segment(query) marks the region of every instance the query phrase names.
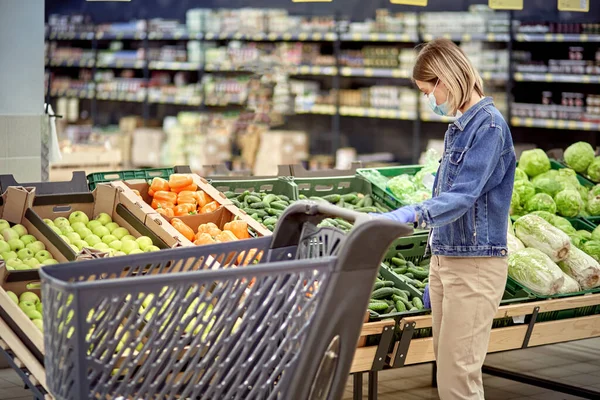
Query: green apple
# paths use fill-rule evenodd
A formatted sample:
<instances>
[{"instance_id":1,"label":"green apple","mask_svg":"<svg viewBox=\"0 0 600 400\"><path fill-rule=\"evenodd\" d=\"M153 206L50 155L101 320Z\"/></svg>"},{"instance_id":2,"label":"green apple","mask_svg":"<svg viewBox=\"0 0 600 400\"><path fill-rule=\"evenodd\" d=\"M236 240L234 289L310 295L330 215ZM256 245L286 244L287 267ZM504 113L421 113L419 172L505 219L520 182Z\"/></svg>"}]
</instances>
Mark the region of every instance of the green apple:
<instances>
[{"instance_id":1,"label":"green apple","mask_svg":"<svg viewBox=\"0 0 600 400\"><path fill-rule=\"evenodd\" d=\"M86 226L87 226L88 229L92 230L97 227L100 226L102 226L102 223L100 221L94 220L92 220L88 222Z\"/></svg>"},{"instance_id":2,"label":"green apple","mask_svg":"<svg viewBox=\"0 0 600 400\"><path fill-rule=\"evenodd\" d=\"M27 292L23 292L19 297L19 302L27 301L31 302L35 304L39 303L41 301L38 295L37 294L30 291L25 291Z\"/></svg>"},{"instance_id":3,"label":"green apple","mask_svg":"<svg viewBox=\"0 0 600 400\"><path fill-rule=\"evenodd\" d=\"M32 310L30 310L25 312L26 314L31 320L42 319L42 314L36 309Z\"/></svg>"},{"instance_id":4,"label":"green apple","mask_svg":"<svg viewBox=\"0 0 600 400\"><path fill-rule=\"evenodd\" d=\"M22 249L17 252L17 254L18 258L24 261L29 259L33 258L35 254L29 249L25 248Z\"/></svg>"},{"instance_id":5,"label":"green apple","mask_svg":"<svg viewBox=\"0 0 600 400\"><path fill-rule=\"evenodd\" d=\"M53 258L51 254L51 253L46 250L41 250L35 254L35 258L41 263L45 263L43 262L47 260Z\"/></svg>"},{"instance_id":6,"label":"green apple","mask_svg":"<svg viewBox=\"0 0 600 400\"><path fill-rule=\"evenodd\" d=\"M93 246L98 243L102 242L101 238L96 235L92 234L84 238L84 239L89 245Z\"/></svg>"},{"instance_id":7,"label":"green apple","mask_svg":"<svg viewBox=\"0 0 600 400\"><path fill-rule=\"evenodd\" d=\"M15 270L30 270L33 268L29 266L29 265L22 261L21 263L15 266Z\"/></svg>"},{"instance_id":8,"label":"green apple","mask_svg":"<svg viewBox=\"0 0 600 400\"><path fill-rule=\"evenodd\" d=\"M127 241L132 240L130 241L134 241L137 239L132 235L128 235L130 234L126 235L119 240L123 241Z\"/></svg>"},{"instance_id":9,"label":"green apple","mask_svg":"<svg viewBox=\"0 0 600 400\"><path fill-rule=\"evenodd\" d=\"M65 235L69 240L72 244L76 241L82 239L79 234L78 234L75 232L70 232Z\"/></svg>"},{"instance_id":10,"label":"green apple","mask_svg":"<svg viewBox=\"0 0 600 400\"><path fill-rule=\"evenodd\" d=\"M53 265L58 264L58 261L52 258L50 259L48 259L42 262L42 265Z\"/></svg>"},{"instance_id":11,"label":"green apple","mask_svg":"<svg viewBox=\"0 0 600 400\"><path fill-rule=\"evenodd\" d=\"M19 235L14 229L10 228L3 229L1 233L5 241L8 242L11 240L15 239L19 239L20 236Z\"/></svg>"},{"instance_id":12,"label":"green apple","mask_svg":"<svg viewBox=\"0 0 600 400\"><path fill-rule=\"evenodd\" d=\"M75 232L73 228L70 226L65 226L67 225L60 227L60 229L63 235L68 235L66 234L71 233Z\"/></svg>"},{"instance_id":13,"label":"green apple","mask_svg":"<svg viewBox=\"0 0 600 400\"><path fill-rule=\"evenodd\" d=\"M8 241L9 247L10 245L11 250L16 251L18 251L24 248L25 248L25 244L19 239L12 239Z\"/></svg>"},{"instance_id":14,"label":"green apple","mask_svg":"<svg viewBox=\"0 0 600 400\"><path fill-rule=\"evenodd\" d=\"M14 230L18 233L19 237L21 237L28 234L28 232L26 228L22 225L21 224L17 224L12 227L13 231Z\"/></svg>"},{"instance_id":15,"label":"green apple","mask_svg":"<svg viewBox=\"0 0 600 400\"><path fill-rule=\"evenodd\" d=\"M71 244L71 242L67 236L63 235L59 235L62 240L67 244Z\"/></svg>"},{"instance_id":16,"label":"green apple","mask_svg":"<svg viewBox=\"0 0 600 400\"><path fill-rule=\"evenodd\" d=\"M36 319L32 320L32 323L42 332L44 331L43 324L43 320L41 319Z\"/></svg>"},{"instance_id":17,"label":"green apple","mask_svg":"<svg viewBox=\"0 0 600 400\"><path fill-rule=\"evenodd\" d=\"M97 242L93 247L94 249L102 251L108 251L110 248L107 244L102 242Z\"/></svg>"},{"instance_id":18,"label":"green apple","mask_svg":"<svg viewBox=\"0 0 600 400\"><path fill-rule=\"evenodd\" d=\"M16 252L12 251L7 251L9 252L4 252L1 254L4 261L8 261L12 259L17 259L18 257Z\"/></svg>"},{"instance_id":19,"label":"green apple","mask_svg":"<svg viewBox=\"0 0 600 400\"><path fill-rule=\"evenodd\" d=\"M123 256L128 255L125 252L121 251L116 251L114 254L114 256Z\"/></svg>"},{"instance_id":20,"label":"green apple","mask_svg":"<svg viewBox=\"0 0 600 400\"><path fill-rule=\"evenodd\" d=\"M74 222L76 223L72 223L71 226L75 232L78 232L78 230L88 227L86 225L86 223L80 222Z\"/></svg>"},{"instance_id":21,"label":"green apple","mask_svg":"<svg viewBox=\"0 0 600 400\"><path fill-rule=\"evenodd\" d=\"M71 244L69 245L76 254L80 252L80 251L79 247L74 244Z\"/></svg>"},{"instance_id":22,"label":"green apple","mask_svg":"<svg viewBox=\"0 0 600 400\"><path fill-rule=\"evenodd\" d=\"M127 235L131 234L129 232L126 228L120 227L113 230L112 234L120 240Z\"/></svg>"},{"instance_id":23,"label":"green apple","mask_svg":"<svg viewBox=\"0 0 600 400\"><path fill-rule=\"evenodd\" d=\"M64 217L57 217L54 221L54 225L59 228L61 228L64 226L70 226L70 223L68 219Z\"/></svg>"},{"instance_id":24,"label":"green apple","mask_svg":"<svg viewBox=\"0 0 600 400\"><path fill-rule=\"evenodd\" d=\"M93 234L91 230L86 227L80 229L75 231L77 233L78 233L81 238L84 238L88 236Z\"/></svg>"},{"instance_id":25,"label":"green apple","mask_svg":"<svg viewBox=\"0 0 600 400\"><path fill-rule=\"evenodd\" d=\"M136 254L140 254L145 253L142 250L138 249L134 249L132 250L127 254L131 255ZM127 241L130 242L132 241Z\"/></svg>"},{"instance_id":26,"label":"green apple","mask_svg":"<svg viewBox=\"0 0 600 400\"><path fill-rule=\"evenodd\" d=\"M78 249L80 251L84 248L89 247L89 245L86 241L79 239L80 240L75 240L73 243Z\"/></svg>"},{"instance_id":27,"label":"green apple","mask_svg":"<svg viewBox=\"0 0 600 400\"><path fill-rule=\"evenodd\" d=\"M154 245L153 245L146 247L144 250L144 252L150 252L161 251L159 250L161 249Z\"/></svg>"},{"instance_id":28,"label":"green apple","mask_svg":"<svg viewBox=\"0 0 600 400\"><path fill-rule=\"evenodd\" d=\"M153 245L153 243L152 239L146 236L140 236L140 237L136 239L136 241L138 244L140 249L142 250L146 250L146 248Z\"/></svg>"},{"instance_id":29,"label":"green apple","mask_svg":"<svg viewBox=\"0 0 600 400\"><path fill-rule=\"evenodd\" d=\"M18 305L19 304L19 300L17 295L13 292L12 291L8 291L6 292L8 296L14 303Z\"/></svg>"},{"instance_id":30,"label":"green apple","mask_svg":"<svg viewBox=\"0 0 600 400\"><path fill-rule=\"evenodd\" d=\"M52 226L50 227L56 234L61 235L62 235L62 231L56 226Z\"/></svg>"},{"instance_id":31,"label":"green apple","mask_svg":"<svg viewBox=\"0 0 600 400\"><path fill-rule=\"evenodd\" d=\"M25 301L21 300L19 303L19 306L23 312L27 313L29 311L37 311L36 308L36 303L35 303L31 301Z\"/></svg>"},{"instance_id":32,"label":"green apple","mask_svg":"<svg viewBox=\"0 0 600 400\"><path fill-rule=\"evenodd\" d=\"M136 249L139 250L139 244L135 241L124 241L126 242L122 242L122 246L121 251L122 251L128 254L131 254L131 251L136 250Z\"/></svg>"},{"instance_id":33,"label":"green apple","mask_svg":"<svg viewBox=\"0 0 600 400\"><path fill-rule=\"evenodd\" d=\"M33 235L27 234L22 236L21 235L20 239L25 245L26 246L31 243L35 242L37 240Z\"/></svg>"},{"instance_id":34,"label":"green apple","mask_svg":"<svg viewBox=\"0 0 600 400\"><path fill-rule=\"evenodd\" d=\"M32 243L26 245L26 248L31 249L34 254L42 250L45 250L46 248L43 242L39 241L36 241Z\"/></svg>"},{"instance_id":35,"label":"green apple","mask_svg":"<svg viewBox=\"0 0 600 400\"><path fill-rule=\"evenodd\" d=\"M84 212L80 211L75 211L70 214L68 219L72 226L75 223L82 223L86 224L89 222L89 218Z\"/></svg>"},{"instance_id":36,"label":"green apple","mask_svg":"<svg viewBox=\"0 0 600 400\"><path fill-rule=\"evenodd\" d=\"M43 219L43 222L48 225L50 226L54 226L54 222L50 219L47 218Z\"/></svg>"},{"instance_id":37,"label":"green apple","mask_svg":"<svg viewBox=\"0 0 600 400\"><path fill-rule=\"evenodd\" d=\"M110 231L105 227L104 226L100 226L93 229L92 230L93 234L101 238L102 238L105 236L110 235Z\"/></svg>"},{"instance_id":38,"label":"green apple","mask_svg":"<svg viewBox=\"0 0 600 400\"><path fill-rule=\"evenodd\" d=\"M10 259L5 262L7 270L19 270L22 265L24 265L22 260L21 260L17 258L13 259Z\"/></svg>"},{"instance_id":39,"label":"green apple","mask_svg":"<svg viewBox=\"0 0 600 400\"><path fill-rule=\"evenodd\" d=\"M31 258L26 260L23 263L32 269L36 269L40 267L41 263L35 258Z\"/></svg>"},{"instance_id":40,"label":"green apple","mask_svg":"<svg viewBox=\"0 0 600 400\"><path fill-rule=\"evenodd\" d=\"M36 304L36 310L41 313L43 313L43 303L41 301Z\"/></svg>"},{"instance_id":41,"label":"green apple","mask_svg":"<svg viewBox=\"0 0 600 400\"><path fill-rule=\"evenodd\" d=\"M0 240L0 254L6 252L11 251L10 246L6 241L2 240Z\"/></svg>"},{"instance_id":42,"label":"green apple","mask_svg":"<svg viewBox=\"0 0 600 400\"><path fill-rule=\"evenodd\" d=\"M116 251L120 251L122 248L122 242L118 240L115 240L111 242L110 241L109 246L110 248L116 250ZM111 236L110 234L109 236Z\"/></svg>"},{"instance_id":43,"label":"green apple","mask_svg":"<svg viewBox=\"0 0 600 400\"><path fill-rule=\"evenodd\" d=\"M10 226L9 222L3 219L0 219L0 232L1 232L5 229L10 228Z\"/></svg>"},{"instance_id":44,"label":"green apple","mask_svg":"<svg viewBox=\"0 0 600 400\"><path fill-rule=\"evenodd\" d=\"M118 224L114 222L111 222L105 225L105 227L112 233L115 229L119 228L119 226Z\"/></svg>"},{"instance_id":45,"label":"green apple","mask_svg":"<svg viewBox=\"0 0 600 400\"><path fill-rule=\"evenodd\" d=\"M102 241L107 244L109 244L114 241L116 241L118 240L114 235L108 234L102 237Z\"/></svg>"},{"instance_id":46,"label":"green apple","mask_svg":"<svg viewBox=\"0 0 600 400\"><path fill-rule=\"evenodd\" d=\"M95 219L101 223L102 225L106 225L109 223L113 222L111 216L106 213L100 213Z\"/></svg>"}]
</instances>

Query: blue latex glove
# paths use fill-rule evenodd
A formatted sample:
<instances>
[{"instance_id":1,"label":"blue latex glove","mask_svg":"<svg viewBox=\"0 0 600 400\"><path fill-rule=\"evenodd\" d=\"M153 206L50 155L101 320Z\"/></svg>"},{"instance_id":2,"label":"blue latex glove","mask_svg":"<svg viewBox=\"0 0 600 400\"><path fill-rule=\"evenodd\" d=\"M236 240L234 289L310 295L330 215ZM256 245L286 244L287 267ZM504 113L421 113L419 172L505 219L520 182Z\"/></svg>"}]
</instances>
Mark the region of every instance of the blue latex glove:
<instances>
[{"instance_id":1,"label":"blue latex glove","mask_svg":"<svg viewBox=\"0 0 600 400\"><path fill-rule=\"evenodd\" d=\"M423 295L423 300L424 306L426 309L430 309L431 307L429 291L429 287L428 283L425 287Z\"/></svg>"},{"instance_id":2,"label":"blue latex glove","mask_svg":"<svg viewBox=\"0 0 600 400\"><path fill-rule=\"evenodd\" d=\"M410 207L403 207L391 212L385 213L379 215L380 217L389 219L397 222L404 223L414 223L416 219L415 211Z\"/></svg>"}]
</instances>

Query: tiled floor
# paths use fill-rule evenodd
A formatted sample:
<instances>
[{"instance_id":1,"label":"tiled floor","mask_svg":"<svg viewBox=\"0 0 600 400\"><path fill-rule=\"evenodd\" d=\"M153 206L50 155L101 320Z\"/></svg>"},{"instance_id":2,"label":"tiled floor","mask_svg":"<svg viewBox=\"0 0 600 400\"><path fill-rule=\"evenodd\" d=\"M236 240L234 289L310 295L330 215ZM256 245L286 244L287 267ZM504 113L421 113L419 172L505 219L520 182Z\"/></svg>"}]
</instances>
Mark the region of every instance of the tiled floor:
<instances>
[{"instance_id":1,"label":"tiled floor","mask_svg":"<svg viewBox=\"0 0 600 400\"><path fill-rule=\"evenodd\" d=\"M600 338L490 355L485 364L538 375L544 378L591 389L600 392ZM379 400L414 400L423 399L430 400L439 398L435 389L431 388L431 364L427 364L381 372L379 376ZM579 399L581 398L551 391L540 388L495 377L484 375L486 400L508 400L517 399L540 400L564 400ZM24 388L17 374L11 370L0 370L0 400L32 400L32 394ZM343 400L352 400L352 381L349 380ZM365 373L364 379L363 398L367 399L367 377Z\"/></svg>"}]
</instances>

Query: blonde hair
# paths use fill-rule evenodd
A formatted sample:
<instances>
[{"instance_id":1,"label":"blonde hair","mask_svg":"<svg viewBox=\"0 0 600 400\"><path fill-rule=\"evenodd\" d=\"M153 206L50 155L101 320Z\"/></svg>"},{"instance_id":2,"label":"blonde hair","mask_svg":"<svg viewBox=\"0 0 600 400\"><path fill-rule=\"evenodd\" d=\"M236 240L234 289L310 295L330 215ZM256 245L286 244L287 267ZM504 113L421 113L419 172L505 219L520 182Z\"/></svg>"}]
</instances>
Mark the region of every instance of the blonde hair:
<instances>
[{"instance_id":1,"label":"blonde hair","mask_svg":"<svg viewBox=\"0 0 600 400\"><path fill-rule=\"evenodd\" d=\"M453 115L470 100L473 90L481 96L484 96L483 83L479 74L463 51L454 43L447 39L439 38L421 46L413 70L413 75L412 79L432 83L434 86L438 80L444 83L449 92L448 101Z\"/></svg>"}]
</instances>

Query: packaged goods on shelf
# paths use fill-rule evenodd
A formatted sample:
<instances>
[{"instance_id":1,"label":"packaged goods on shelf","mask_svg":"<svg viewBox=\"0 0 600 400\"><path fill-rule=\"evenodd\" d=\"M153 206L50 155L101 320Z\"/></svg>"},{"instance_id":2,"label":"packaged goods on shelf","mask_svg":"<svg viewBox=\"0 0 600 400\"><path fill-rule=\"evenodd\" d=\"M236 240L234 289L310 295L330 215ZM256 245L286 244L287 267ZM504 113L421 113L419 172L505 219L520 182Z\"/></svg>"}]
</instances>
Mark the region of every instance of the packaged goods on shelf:
<instances>
[{"instance_id":1,"label":"packaged goods on shelf","mask_svg":"<svg viewBox=\"0 0 600 400\"><path fill-rule=\"evenodd\" d=\"M309 152L309 142L307 133L300 131L268 131L261 135L253 171L255 176L273 176L277 175L278 165L293 164L297 164L307 159Z\"/></svg>"},{"instance_id":2,"label":"packaged goods on shelf","mask_svg":"<svg viewBox=\"0 0 600 400\"><path fill-rule=\"evenodd\" d=\"M139 20L134 20L129 22L119 23L101 24L97 25L96 30L98 33L118 35L116 34L139 34L145 32L147 29L147 24L146 20L141 19Z\"/></svg>"},{"instance_id":3,"label":"packaged goods on shelf","mask_svg":"<svg viewBox=\"0 0 600 400\"><path fill-rule=\"evenodd\" d=\"M517 28L517 32L521 33L536 34L545 34L549 33L556 34L600 34L600 24L596 23L561 23L539 22L529 22L515 21Z\"/></svg>"},{"instance_id":4,"label":"packaged goods on shelf","mask_svg":"<svg viewBox=\"0 0 600 400\"><path fill-rule=\"evenodd\" d=\"M435 36L441 36L447 34L474 34L497 33L505 33L509 32L509 13L495 12L484 6L471 7L470 12L430 12L421 14L421 30L423 34L429 34ZM455 23L458 19L462 23Z\"/></svg>"},{"instance_id":5,"label":"packaged goods on shelf","mask_svg":"<svg viewBox=\"0 0 600 400\"><path fill-rule=\"evenodd\" d=\"M48 27L51 33L83 33L94 32L95 27L90 16L85 16L80 14L66 15L51 14L48 18Z\"/></svg>"}]
</instances>

